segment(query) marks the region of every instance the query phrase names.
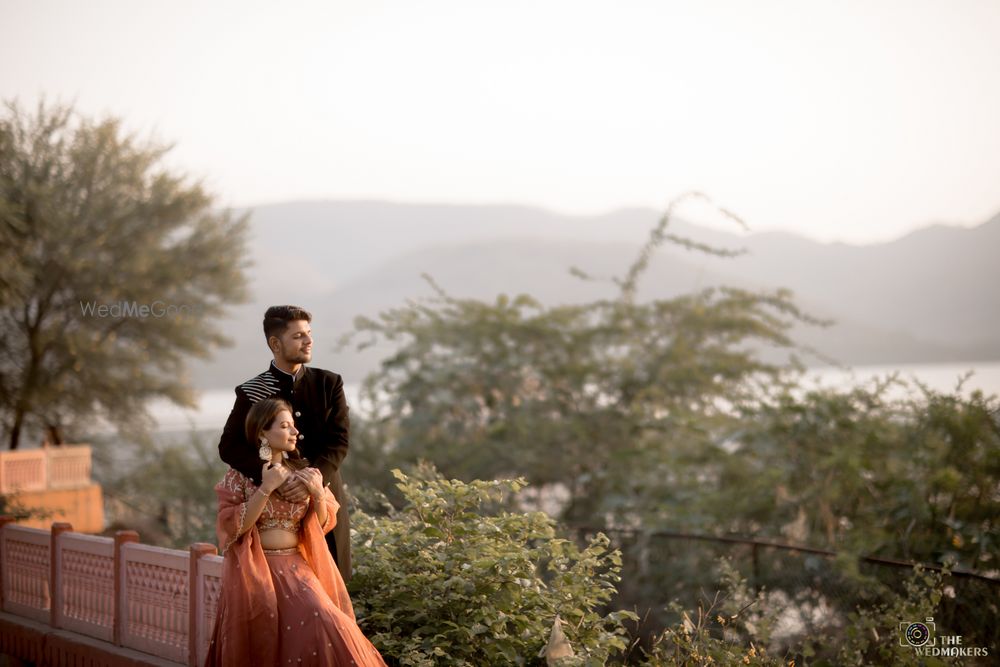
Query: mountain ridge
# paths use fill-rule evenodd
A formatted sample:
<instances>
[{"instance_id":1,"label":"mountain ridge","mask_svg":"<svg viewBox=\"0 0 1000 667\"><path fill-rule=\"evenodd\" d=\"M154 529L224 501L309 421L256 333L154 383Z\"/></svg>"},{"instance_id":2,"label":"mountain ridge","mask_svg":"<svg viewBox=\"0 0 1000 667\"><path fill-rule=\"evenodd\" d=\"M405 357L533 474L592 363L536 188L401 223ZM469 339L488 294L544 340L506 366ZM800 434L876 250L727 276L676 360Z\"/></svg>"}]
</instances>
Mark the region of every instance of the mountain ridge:
<instances>
[{"instance_id":1,"label":"mountain ridge","mask_svg":"<svg viewBox=\"0 0 1000 667\"><path fill-rule=\"evenodd\" d=\"M313 311L318 365L342 369L357 379L376 366L378 358L333 349L332 340L349 329L356 315L376 315L378 311L432 293L419 276L427 272L458 296L492 299L499 293L531 292L545 303L613 297L611 283L585 283L568 275L571 265L597 276L624 275L662 214L649 209L627 208L595 216L568 216L528 206L388 203L375 200L346 201L302 201L267 205L250 211L251 303L234 307L222 327L235 339L235 347L220 351L212 361L192 363L192 373L198 388L234 386L268 361L259 322L264 309L273 303L296 303ZM1000 359L1000 305L990 289L1000 277L991 249L1000 247L999 215L976 227L932 225L889 242L860 246L816 241L788 232L729 232L678 221L669 228L675 233L709 245L748 249L748 254L731 259L712 257L667 245L657 251L640 285L639 298L662 298L703 287L725 284L762 289L790 287L810 314L839 321L839 329L794 331L803 343L833 354L842 363L914 363L934 361L986 361Z\"/></svg>"}]
</instances>

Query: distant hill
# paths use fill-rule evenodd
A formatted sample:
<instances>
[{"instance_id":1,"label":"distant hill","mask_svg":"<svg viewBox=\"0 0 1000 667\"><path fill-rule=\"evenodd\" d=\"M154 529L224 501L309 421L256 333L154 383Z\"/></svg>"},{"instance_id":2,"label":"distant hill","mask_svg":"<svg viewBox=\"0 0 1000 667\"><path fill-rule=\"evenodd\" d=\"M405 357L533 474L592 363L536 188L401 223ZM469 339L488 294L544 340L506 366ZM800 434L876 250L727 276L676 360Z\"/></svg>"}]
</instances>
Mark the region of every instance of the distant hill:
<instances>
[{"instance_id":1,"label":"distant hill","mask_svg":"<svg viewBox=\"0 0 1000 667\"><path fill-rule=\"evenodd\" d=\"M576 217L516 206L448 206L358 202L301 202L258 207L251 214L252 303L233 309L224 326L236 343L207 363L191 364L196 385L204 389L233 386L268 363L259 321L267 304L296 303L314 312L317 340L314 363L340 372L356 383L389 351L377 348L364 354L333 351L333 341L350 328L355 315L369 315L432 293L419 275L428 273L453 295L493 299L498 293L529 293L547 303L567 303L614 295L614 285L581 281L568 273L572 265L598 277L623 274L659 217L654 210L630 209L599 216ZM725 284L756 288L789 287L809 313L838 321L834 327L795 330L797 339L846 365L1000 360L1000 301L993 290L1000 277L1000 263L992 259L1000 245L999 215L974 229L932 225L893 242L861 246L821 243L785 233L727 233L678 222L672 230L702 242L749 251L740 257L725 260L668 246L659 252L642 281L639 298L671 296L707 286Z\"/></svg>"}]
</instances>

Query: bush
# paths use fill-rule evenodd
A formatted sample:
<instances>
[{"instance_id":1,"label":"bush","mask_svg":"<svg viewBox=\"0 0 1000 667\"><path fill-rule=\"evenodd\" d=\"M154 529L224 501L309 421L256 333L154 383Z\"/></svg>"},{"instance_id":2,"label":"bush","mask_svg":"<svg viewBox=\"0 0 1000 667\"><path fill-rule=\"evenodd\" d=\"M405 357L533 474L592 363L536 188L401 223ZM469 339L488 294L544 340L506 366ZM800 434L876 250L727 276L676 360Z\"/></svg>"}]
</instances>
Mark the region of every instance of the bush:
<instances>
[{"instance_id":1,"label":"bush","mask_svg":"<svg viewBox=\"0 0 1000 667\"><path fill-rule=\"evenodd\" d=\"M948 657L921 657L912 647L900 645L900 623L924 620L929 615L939 617L937 634L953 634L950 628L941 627L938 611L945 595L945 580L950 573L946 568L943 573L923 570L920 566L916 566L912 574L904 583L901 591L887 591L882 600L867 608L857 608L849 617L845 637L840 640L840 648L836 657L830 664L890 664L902 667L909 666L967 664L967 660L958 660Z\"/></svg>"},{"instance_id":2,"label":"bush","mask_svg":"<svg viewBox=\"0 0 1000 667\"><path fill-rule=\"evenodd\" d=\"M387 659L406 666L455 665L539 665L556 617L564 619L563 630L576 655L560 660L559 665L603 665L611 655L626 650L625 619L637 619L631 612L619 611L603 615L597 610L613 598L621 564L619 553L610 549L608 538L598 533L582 551L571 541L557 537L554 521L542 512L521 513L504 510L524 484L523 480L475 481L468 483L441 479L435 472L430 479L417 479L393 470L406 505L382 518L357 510L351 515L356 562L350 590L362 628Z\"/></svg>"},{"instance_id":3,"label":"bush","mask_svg":"<svg viewBox=\"0 0 1000 667\"><path fill-rule=\"evenodd\" d=\"M950 657L922 656L911 647L901 645L900 624L909 621L921 621L929 615L938 618L936 634L953 634L952 629L941 624L941 605L948 589L949 571L935 572L916 567L900 586L892 588L874 582L876 602L858 605L846 616L846 624L835 618L817 635L791 649L782 647L772 636L773 631L797 604L792 600L780 601L780 596L769 596L766 591L751 592L746 582L725 558L718 564L723 588L711 599L699 604L696 611L689 611L676 604L671 607L681 620L656 637L641 663L642 667L721 665L748 665L762 667L830 667L848 665L941 666L956 664L987 664L981 661L968 662Z\"/></svg>"},{"instance_id":4,"label":"bush","mask_svg":"<svg viewBox=\"0 0 1000 667\"><path fill-rule=\"evenodd\" d=\"M676 625L667 628L654 639L651 647L640 664L644 667L665 667L669 665L749 665L757 667L783 667L795 661L770 655L767 649L772 631L782 610L774 605L764 591L754 593L729 560L724 558L718 563L718 573L722 580L722 590L716 593L713 598L700 601L696 611L689 612L676 602L669 607L681 620Z\"/></svg>"},{"instance_id":5,"label":"bush","mask_svg":"<svg viewBox=\"0 0 1000 667\"><path fill-rule=\"evenodd\" d=\"M29 519L49 519L53 517L53 512L44 508L28 507L21 504L16 495L12 494L10 495L0 495L0 516L7 516L11 517L17 521L21 521Z\"/></svg>"}]
</instances>

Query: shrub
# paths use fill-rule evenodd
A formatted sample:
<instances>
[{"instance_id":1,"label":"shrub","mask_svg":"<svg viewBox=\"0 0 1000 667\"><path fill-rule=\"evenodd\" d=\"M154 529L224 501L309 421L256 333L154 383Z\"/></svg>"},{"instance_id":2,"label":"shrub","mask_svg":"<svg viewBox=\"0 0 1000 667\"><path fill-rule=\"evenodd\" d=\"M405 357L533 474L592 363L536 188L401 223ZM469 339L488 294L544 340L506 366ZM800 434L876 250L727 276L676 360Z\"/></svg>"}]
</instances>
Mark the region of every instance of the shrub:
<instances>
[{"instance_id":1,"label":"shrub","mask_svg":"<svg viewBox=\"0 0 1000 667\"><path fill-rule=\"evenodd\" d=\"M927 571L916 565L910 577L903 582L902 590L886 592L882 600L869 607L860 607L849 615L846 636L842 639L834 664L890 664L902 667L908 666L966 664L966 660L958 660L948 657L922 657L910 646L901 646L900 633L900 623L923 621L928 615L941 617L937 612L944 596L945 580L949 574L948 568L942 572ZM950 628L942 628L939 621L937 630L939 634L951 634Z\"/></svg>"},{"instance_id":2,"label":"shrub","mask_svg":"<svg viewBox=\"0 0 1000 667\"><path fill-rule=\"evenodd\" d=\"M619 611L603 615L598 610L613 597L622 561L603 534L595 535L582 550L569 540L558 537L553 520L542 512L523 513L508 511L511 498L525 485L523 480L475 481L468 483L442 479L435 473L429 480L414 479L394 469L406 505L380 518L357 510L351 515L356 563L350 589L360 624L386 658L405 666L456 665L539 665L556 616L563 618L563 629L576 655L560 660L559 665L603 665L611 655L626 650L625 620L637 618L631 612Z\"/></svg>"},{"instance_id":3,"label":"shrub","mask_svg":"<svg viewBox=\"0 0 1000 667\"><path fill-rule=\"evenodd\" d=\"M697 610L688 612L675 602L669 608L681 619L676 625L667 628L653 640L653 644L641 663L642 667L665 667L669 665L697 666L706 665L749 665L759 667L782 667L795 664L790 660L770 655L767 648L771 634L781 610L774 606L764 591L754 593L729 560L722 558L718 564L718 573L722 580L722 590L716 593L712 599L700 601Z\"/></svg>"},{"instance_id":4,"label":"shrub","mask_svg":"<svg viewBox=\"0 0 1000 667\"><path fill-rule=\"evenodd\" d=\"M49 519L53 516L53 512L44 508L28 507L22 505L16 495L0 495L0 516L8 516L13 518L17 521L21 521L29 519Z\"/></svg>"},{"instance_id":5,"label":"shrub","mask_svg":"<svg viewBox=\"0 0 1000 667\"><path fill-rule=\"evenodd\" d=\"M967 663L948 656L922 656L911 647L901 645L900 624L909 621L923 621L928 614L938 617L937 634L951 634L950 628L941 626L939 613L947 588L948 570L939 573L916 567L900 587L892 588L874 582L876 602L857 605L842 624L834 620L825 630L791 650L780 648L770 635L795 602L790 600L784 603L763 591L752 593L743 579L724 558L718 566L723 588L711 599L699 604L696 611L686 610L676 603L671 607L681 620L656 637L640 664L644 667L722 665L770 667L831 667L845 665L941 666Z\"/></svg>"}]
</instances>

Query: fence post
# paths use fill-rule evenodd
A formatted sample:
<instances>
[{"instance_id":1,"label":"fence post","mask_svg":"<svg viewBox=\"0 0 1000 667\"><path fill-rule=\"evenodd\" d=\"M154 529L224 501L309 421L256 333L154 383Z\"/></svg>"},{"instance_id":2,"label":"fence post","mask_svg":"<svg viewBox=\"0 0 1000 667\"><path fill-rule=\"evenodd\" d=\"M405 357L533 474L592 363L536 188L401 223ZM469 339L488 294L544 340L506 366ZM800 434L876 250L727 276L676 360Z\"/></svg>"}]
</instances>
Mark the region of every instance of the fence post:
<instances>
[{"instance_id":1,"label":"fence post","mask_svg":"<svg viewBox=\"0 0 1000 667\"><path fill-rule=\"evenodd\" d=\"M204 556L217 554L217 550L214 545L207 543L194 543L189 546L189 632L188 663L189 667L195 667L199 666L198 655L200 646L198 629L202 606L200 597L198 593L198 581L199 561Z\"/></svg>"},{"instance_id":2,"label":"fence post","mask_svg":"<svg viewBox=\"0 0 1000 667\"><path fill-rule=\"evenodd\" d=\"M752 545L752 559L753 581L753 586L755 594L760 594L760 587L759 580L760 582L758 553L758 545L755 541Z\"/></svg>"},{"instance_id":3,"label":"fence post","mask_svg":"<svg viewBox=\"0 0 1000 667\"><path fill-rule=\"evenodd\" d=\"M61 559L58 555L58 544L62 533L72 531L72 525L66 522L56 522L52 524L50 539L50 625L54 628L62 628L63 603L62 572Z\"/></svg>"},{"instance_id":4,"label":"fence post","mask_svg":"<svg viewBox=\"0 0 1000 667\"><path fill-rule=\"evenodd\" d=\"M6 596L6 583L3 562L4 564L4 551L2 547L2 539L3 527L16 521L15 517L8 515L2 515L0 518L0 611L2 611Z\"/></svg>"},{"instance_id":5,"label":"fence post","mask_svg":"<svg viewBox=\"0 0 1000 667\"><path fill-rule=\"evenodd\" d=\"M126 589L124 561L122 557L122 549L125 544L139 542L139 536L137 532L132 530L120 530L115 533L114 542L113 568L114 574L114 592L113 641L115 645L122 646L123 637L126 620L123 613L124 609L124 596Z\"/></svg>"}]
</instances>

